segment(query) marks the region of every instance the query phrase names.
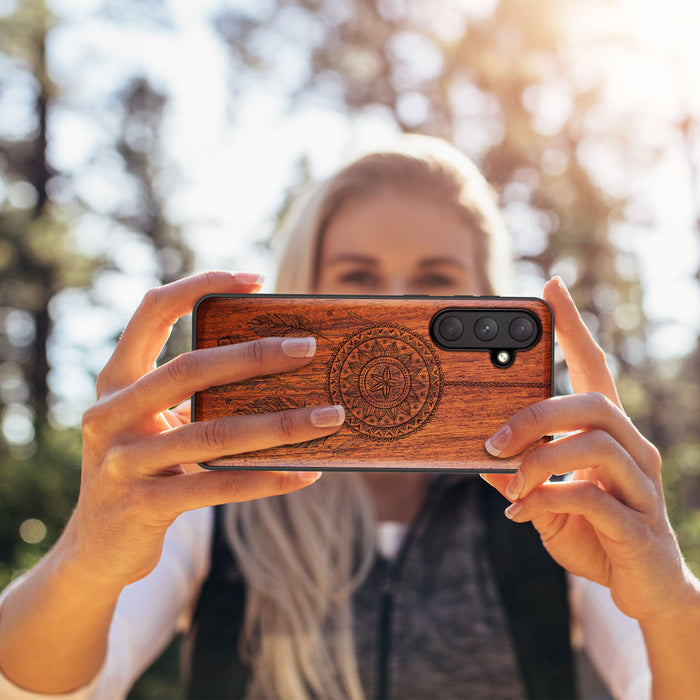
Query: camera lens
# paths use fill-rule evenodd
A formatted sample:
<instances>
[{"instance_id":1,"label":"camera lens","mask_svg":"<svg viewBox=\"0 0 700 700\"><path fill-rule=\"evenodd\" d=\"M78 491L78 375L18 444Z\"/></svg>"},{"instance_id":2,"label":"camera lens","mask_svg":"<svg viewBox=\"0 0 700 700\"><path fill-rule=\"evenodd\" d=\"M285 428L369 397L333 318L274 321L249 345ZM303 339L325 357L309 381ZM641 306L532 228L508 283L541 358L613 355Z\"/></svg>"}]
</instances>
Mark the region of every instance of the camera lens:
<instances>
[{"instance_id":1,"label":"camera lens","mask_svg":"<svg viewBox=\"0 0 700 700\"><path fill-rule=\"evenodd\" d=\"M454 316L447 316L441 320L439 324L439 333L442 338L449 341L453 341L461 337L463 330L463 325L460 319Z\"/></svg>"},{"instance_id":2,"label":"camera lens","mask_svg":"<svg viewBox=\"0 0 700 700\"><path fill-rule=\"evenodd\" d=\"M474 332L477 338L482 341L489 341L495 338L498 332L498 326L495 320L489 317L482 317L476 321L474 328Z\"/></svg>"},{"instance_id":3,"label":"camera lens","mask_svg":"<svg viewBox=\"0 0 700 700\"><path fill-rule=\"evenodd\" d=\"M512 338L517 341L522 342L529 340L533 335L535 331L535 325L531 319L525 316L521 316L514 319L509 326L509 332Z\"/></svg>"}]
</instances>

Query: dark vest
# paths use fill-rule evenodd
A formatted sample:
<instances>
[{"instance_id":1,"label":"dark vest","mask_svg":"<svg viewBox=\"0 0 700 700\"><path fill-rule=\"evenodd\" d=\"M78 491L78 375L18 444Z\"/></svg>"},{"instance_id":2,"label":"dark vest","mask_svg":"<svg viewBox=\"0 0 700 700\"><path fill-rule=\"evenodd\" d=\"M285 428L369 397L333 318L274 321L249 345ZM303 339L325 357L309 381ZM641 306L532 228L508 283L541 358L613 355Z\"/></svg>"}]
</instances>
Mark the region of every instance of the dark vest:
<instances>
[{"instance_id":1,"label":"dark vest","mask_svg":"<svg viewBox=\"0 0 700 700\"><path fill-rule=\"evenodd\" d=\"M573 660L570 641L568 600L565 573L544 550L538 534L531 525L511 523L502 513L508 502L493 489L478 478L471 479L472 489L478 481L479 500L483 505L486 547L509 627L524 687L529 698L574 698L576 694ZM189 698L203 700L244 698L251 670L238 656L238 644L244 617L246 585L235 563L225 537L222 521L223 507L216 507L211 570L203 585L183 654ZM450 499L459 499L470 477L439 477L436 482L442 481L442 488L433 489L434 509L450 508Z\"/></svg>"}]
</instances>

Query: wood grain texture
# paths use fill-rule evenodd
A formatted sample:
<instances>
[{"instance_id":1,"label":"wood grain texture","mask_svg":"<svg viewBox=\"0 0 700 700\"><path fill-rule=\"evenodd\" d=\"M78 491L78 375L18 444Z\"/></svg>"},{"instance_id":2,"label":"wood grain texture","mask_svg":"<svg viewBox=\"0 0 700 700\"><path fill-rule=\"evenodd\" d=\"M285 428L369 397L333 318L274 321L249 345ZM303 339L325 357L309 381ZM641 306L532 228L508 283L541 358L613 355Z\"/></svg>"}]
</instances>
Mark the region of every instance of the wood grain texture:
<instances>
[{"instance_id":1,"label":"wood grain texture","mask_svg":"<svg viewBox=\"0 0 700 700\"><path fill-rule=\"evenodd\" d=\"M213 295L200 301L193 317L194 348L205 348L268 336L316 336L317 352L310 364L292 372L214 387L193 396L192 420L209 420L225 415L267 412L320 404L343 403L347 421L337 433L311 442L220 458L204 465L211 468L427 470L431 471L513 471L520 463L523 455L507 460L494 459L484 449L485 440L519 409L550 396L553 330L550 309L539 299L469 298L290 297L282 295ZM458 351L441 349L430 336L430 320L444 308L490 309L515 308L535 313L541 325L541 336L532 348L518 352L509 368L495 367L488 351Z\"/></svg>"}]
</instances>

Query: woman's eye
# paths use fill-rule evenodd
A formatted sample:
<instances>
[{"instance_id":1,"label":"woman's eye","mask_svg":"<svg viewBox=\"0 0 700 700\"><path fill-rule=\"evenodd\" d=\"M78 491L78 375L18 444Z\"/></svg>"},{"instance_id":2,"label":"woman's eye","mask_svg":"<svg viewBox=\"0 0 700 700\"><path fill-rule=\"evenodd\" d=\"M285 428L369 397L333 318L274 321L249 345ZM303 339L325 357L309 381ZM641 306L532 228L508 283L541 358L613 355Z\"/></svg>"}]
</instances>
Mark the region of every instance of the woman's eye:
<instances>
[{"instance_id":1,"label":"woman's eye","mask_svg":"<svg viewBox=\"0 0 700 700\"><path fill-rule=\"evenodd\" d=\"M367 270L354 270L341 275L339 279L340 283L370 288L378 286L379 281L378 277L374 272Z\"/></svg>"},{"instance_id":2,"label":"woman's eye","mask_svg":"<svg viewBox=\"0 0 700 700\"><path fill-rule=\"evenodd\" d=\"M426 289L435 289L453 287L457 284L456 280L448 276L440 274L429 274L419 277L416 281L416 286Z\"/></svg>"}]
</instances>

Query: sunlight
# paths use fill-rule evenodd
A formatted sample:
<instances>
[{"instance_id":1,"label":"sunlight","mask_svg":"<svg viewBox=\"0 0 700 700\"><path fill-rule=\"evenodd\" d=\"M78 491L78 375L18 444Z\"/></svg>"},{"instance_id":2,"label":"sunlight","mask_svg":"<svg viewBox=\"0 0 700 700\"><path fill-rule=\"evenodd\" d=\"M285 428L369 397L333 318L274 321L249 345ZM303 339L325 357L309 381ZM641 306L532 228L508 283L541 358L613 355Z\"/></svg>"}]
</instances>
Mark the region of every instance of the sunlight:
<instances>
[{"instance_id":1,"label":"sunlight","mask_svg":"<svg viewBox=\"0 0 700 700\"><path fill-rule=\"evenodd\" d=\"M102 90L100 76L113 78L123 64L138 67L172 95L165 136L170 167L181 174L171 211L174 220L186 227L200 267L224 265L260 269L268 273L267 292L273 281L274 262L255 242L267 238L279 200L301 154L308 156L313 176L322 177L348 156L380 143L392 129L378 110L352 119L317 104L291 116L284 110L284 99L263 85L247 93L246 100L236 103L236 130L226 121L225 56L213 40L207 17L217 0L195 4L174 0L177 30L172 36L131 33L127 51L122 37L108 27L77 21L75 31L57 34L53 46L54 67L62 76L78 73L76 48L99 41L98 59L81 70L80 95ZM700 113L700 0L604 0L565 4L577 45L566 48L565 64L580 89L603 82L603 107L585 114L586 128L593 137L578 150L597 181L613 194L633 194L650 225L632 225L614 235L624 254L638 258L645 285L645 311L655 320L669 318L688 329L682 340L656 350L658 354L681 354L693 343L698 318L690 318L690 310L700 305L693 275L699 260L692 219L694 212L687 151L677 137L676 124L683 113ZM555 138L573 108L567 84L550 79L528 89L522 97L538 132ZM476 155L503 138L502 125L475 87L465 86L458 94L464 102L460 115ZM464 22L489 16L499 0L438 0L430 5L429 21L442 40L448 41L464 30ZM100 135L84 128L79 114L59 114L54 124L65 138L55 140L51 155L67 170L85 158ZM631 135L634 143L662 153L655 165L637 163L614 144L614 135ZM409 57L420 55L425 78L431 78L441 66L411 35L393 48ZM406 91L398 105L407 123L420 122L429 102L422 93ZM52 5L79 16L95 0L52 0ZM564 165L554 142L542 166L553 174ZM110 184L97 179L85 184L92 197L108 199ZM384 0L380 4L386 13L398 12L410 3ZM691 301L678 306L678 298Z\"/></svg>"},{"instance_id":2,"label":"sunlight","mask_svg":"<svg viewBox=\"0 0 700 700\"><path fill-rule=\"evenodd\" d=\"M595 180L610 193L631 196L630 220L615 227L615 241L624 253L633 255L639 262L644 289L644 309L648 316L662 325L650 331L650 350L655 357L681 355L695 344L700 297L694 278L700 257L699 242L694 227L700 192L694 192L690 175L694 157L680 137L676 126L684 119L700 117L700 76L696 68L700 63L700 3L696 0L669 0L663 4L652 0L619 0L615 3L580 3L569 17L578 45L573 51L578 58L573 69L580 86L600 85L604 106L585 116L593 134L599 134L578 151ZM640 150L630 153L620 150L628 140Z\"/></svg>"}]
</instances>

